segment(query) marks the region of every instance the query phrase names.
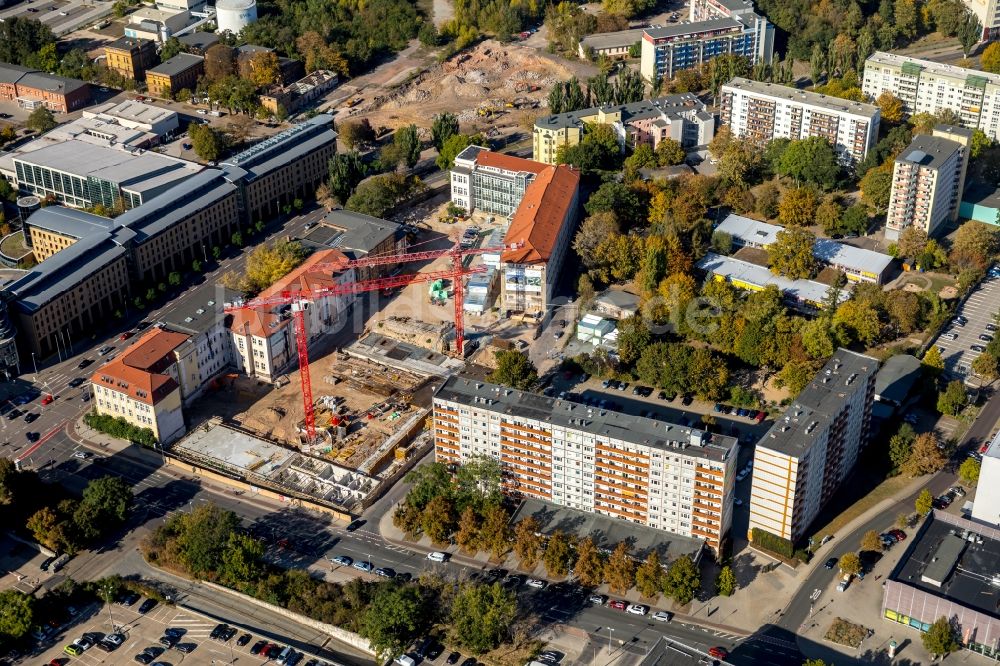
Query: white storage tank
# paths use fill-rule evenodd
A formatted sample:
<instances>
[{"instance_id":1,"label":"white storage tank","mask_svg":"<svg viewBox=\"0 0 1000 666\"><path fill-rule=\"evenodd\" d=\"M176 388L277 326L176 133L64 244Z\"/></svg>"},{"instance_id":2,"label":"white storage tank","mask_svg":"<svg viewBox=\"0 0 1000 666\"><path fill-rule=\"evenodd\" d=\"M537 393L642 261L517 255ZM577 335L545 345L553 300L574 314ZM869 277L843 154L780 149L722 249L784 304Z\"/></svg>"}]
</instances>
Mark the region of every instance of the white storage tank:
<instances>
[{"instance_id":1,"label":"white storage tank","mask_svg":"<svg viewBox=\"0 0 1000 666\"><path fill-rule=\"evenodd\" d=\"M217 32L221 33L227 31L236 34L240 33L243 29L257 20L257 11L256 0L217 0L215 8L216 14Z\"/></svg>"}]
</instances>

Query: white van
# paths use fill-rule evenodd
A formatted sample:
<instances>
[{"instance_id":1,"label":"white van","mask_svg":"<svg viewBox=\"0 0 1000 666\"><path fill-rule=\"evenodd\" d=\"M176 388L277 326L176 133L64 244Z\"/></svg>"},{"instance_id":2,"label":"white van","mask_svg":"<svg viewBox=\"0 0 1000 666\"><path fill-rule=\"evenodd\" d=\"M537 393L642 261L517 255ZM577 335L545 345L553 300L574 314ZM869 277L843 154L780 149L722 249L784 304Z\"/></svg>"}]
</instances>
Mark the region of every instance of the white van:
<instances>
[{"instance_id":1,"label":"white van","mask_svg":"<svg viewBox=\"0 0 1000 666\"><path fill-rule=\"evenodd\" d=\"M427 559L434 562L445 562L448 557L447 553L442 552L438 551L434 551L427 554Z\"/></svg>"},{"instance_id":2,"label":"white van","mask_svg":"<svg viewBox=\"0 0 1000 666\"><path fill-rule=\"evenodd\" d=\"M416 666L417 662L414 658L406 654L404 654L397 657L394 661L394 663L400 666Z\"/></svg>"}]
</instances>

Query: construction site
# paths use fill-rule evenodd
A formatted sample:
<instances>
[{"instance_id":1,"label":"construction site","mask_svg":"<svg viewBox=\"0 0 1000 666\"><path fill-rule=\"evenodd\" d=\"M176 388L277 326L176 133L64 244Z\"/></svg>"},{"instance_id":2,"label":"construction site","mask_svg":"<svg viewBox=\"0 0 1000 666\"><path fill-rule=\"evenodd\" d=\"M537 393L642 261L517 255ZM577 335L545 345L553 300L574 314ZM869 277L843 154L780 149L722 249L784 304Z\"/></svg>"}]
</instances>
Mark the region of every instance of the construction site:
<instances>
[{"instance_id":1,"label":"construction site","mask_svg":"<svg viewBox=\"0 0 1000 666\"><path fill-rule=\"evenodd\" d=\"M425 128L436 113L453 112L462 125L472 131L486 131L496 127L498 121L515 126L522 122L521 115L534 117L547 103L548 92L555 83L569 78L577 73L550 56L535 49L516 44L503 44L494 40L488 40L443 62L429 66L391 89L384 88L361 90L347 99L340 120L351 117L366 117L375 126L395 127L412 123Z\"/></svg>"}]
</instances>

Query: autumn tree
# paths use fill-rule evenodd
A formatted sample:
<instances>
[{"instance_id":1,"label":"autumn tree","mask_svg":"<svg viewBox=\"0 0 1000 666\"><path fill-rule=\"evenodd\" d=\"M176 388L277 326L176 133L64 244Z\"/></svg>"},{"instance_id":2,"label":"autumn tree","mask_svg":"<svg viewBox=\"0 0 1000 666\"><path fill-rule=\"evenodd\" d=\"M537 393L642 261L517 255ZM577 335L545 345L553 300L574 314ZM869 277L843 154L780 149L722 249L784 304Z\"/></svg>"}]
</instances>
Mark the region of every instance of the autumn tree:
<instances>
[{"instance_id":1,"label":"autumn tree","mask_svg":"<svg viewBox=\"0 0 1000 666\"><path fill-rule=\"evenodd\" d=\"M849 552L841 556L839 563L840 570L843 574L856 575L861 572L861 563L858 554L854 552Z\"/></svg>"},{"instance_id":2,"label":"autumn tree","mask_svg":"<svg viewBox=\"0 0 1000 666\"><path fill-rule=\"evenodd\" d=\"M882 324L879 317L879 312L875 305L869 301L861 299L851 299L840 304L833 315L833 323L839 330L848 334L851 339L860 341L870 345L878 341L882 331Z\"/></svg>"},{"instance_id":3,"label":"autumn tree","mask_svg":"<svg viewBox=\"0 0 1000 666\"><path fill-rule=\"evenodd\" d=\"M463 512L459 521L458 529L455 535L455 542L463 549L469 552L474 552L479 539L479 519L474 508L468 505Z\"/></svg>"},{"instance_id":4,"label":"autumn tree","mask_svg":"<svg viewBox=\"0 0 1000 666\"><path fill-rule=\"evenodd\" d=\"M208 48L205 52L203 64L204 65L205 77L209 82L215 82L232 75L236 74L235 55L235 50L231 47L223 43L216 43Z\"/></svg>"},{"instance_id":5,"label":"autumn tree","mask_svg":"<svg viewBox=\"0 0 1000 666\"><path fill-rule=\"evenodd\" d=\"M974 220L968 220L962 224L954 235L949 260L953 267L958 270L969 268L985 269L991 260L997 249L997 232L990 226Z\"/></svg>"},{"instance_id":6,"label":"autumn tree","mask_svg":"<svg viewBox=\"0 0 1000 666\"><path fill-rule=\"evenodd\" d=\"M339 124L338 129L340 139L349 150L353 150L357 148L364 147L374 142L376 138L376 133L367 117L357 121L350 121Z\"/></svg>"},{"instance_id":7,"label":"autumn tree","mask_svg":"<svg viewBox=\"0 0 1000 666\"><path fill-rule=\"evenodd\" d=\"M1000 359L987 351L981 354L974 359L971 365L972 371L983 380L992 381L1000 377Z\"/></svg>"},{"instance_id":8,"label":"autumn tree","mask_svg":"<svg viewBox=\"0 0 1000 666\"><path fill-rule=\"evenodd\" d=\"M439 496L431 500L424 509L421 521L423 531L434 543L443 545L449 543L449 538L455 528L455 511L453 502L449 497Z\"/></svg>"},{"instance_id":9,"label":"autumn tree","mask_svg":"<svg viewBox=\"0 0 1000 666\"><path fill-rule=\"evenodd\" d=\"M902 122L904 115L904 106L902 100L888 91L884 91L876 100L876 104L880 110L881 119L886 122L893 123L897 123Z\"/></svg>"},{"instance_id":10,"label":"autumn tree","mask_svg":"<svg viewBox=\"0 0 1000 666\"><path fill-rule=\"evenodd\" d=\"M984 50L981 56L981 67L984 71L996 74L1000 74L1000 42L991 42Z\"/></svg>"},{"instance_id":11,"label":"autumn tree","mask_svg":"<svg viewBox=\"0 0 1000 666\"><path fill-rule=\"evenodd\" d=\"M882 552L883 546L879 533L875 530L867 530L862 537L860 547L862 551L874 552L878 553Z\"/></svg>"},{"instance_id":12,"label":"autumn tree","mask_svg":"<svg viewBox=\"0 0 1000 666\"><path fill-rule=\"evenodd\" d=\"M781 199L778 210L779 221L784 225L799 226L807 226L812 224L817 204L815 193L811 188L799 187L785 192Z\"/></svg>"},{"instance_id":13,"label":"autumn tree","mask_svg":"<svg viewBox=\"0 0 1000 666\"><path fill-rule=\"evenodd\" d=\"M656 156L661 166L671 166L680 164L684 162L686 155L684 150L681 144L675 140L667 138L660 141L655 150Z\"/></svg>"},{"instance_id":14,"label":"autumn tree","mask_svg":"<svg viewBox=\"0 0 1000 666\"><path fill-rule=\"evenodd\" d=\"M932 432L919 434L914 440L910 456L900 471L908 476L915 477L937 472L943 468L947 462L947 457L940 447L936 435Z\"/></svg>"},{"instance_id":15,"label":"autumn tree","mask_svg":"<svg viewBox=\"0 0 1000 666\"><path fill-rule=\"evenodd\" d=\"M980 478L981 468L981 462L974 458L967 458L960 466L958 471L959 477L967 486L976 486Z\"/></svg>"},{"instance_id":16,"label":"autumn tree","mask_svg":"<svg viewBox=\"0 0 1000 666\"><path fill-rule=\"evenodd\" d=\"M604 569L604 576L612 591L624 593L634 585L635 564L629 552L629 546L624 542L619 542L605 564Z\"/></svg>"},{"instance_id":17,"label":"autumn tree","mask_svg":"<svg viewBox=\"0 0 1000 666\"><path fill-rule=\"evenodd\" d=\"M927 373L934 375L940 374L944 368L944 362L940 352L936 346L931 346L926 351L922 359L922 366Z\"/></svg>"},{"instance_id":18,"label":"autumn tree","mask_svg":"<svg viewBox=\"0 0 1000 666\"><path fill-rule=\"evenodd\" d=\"M769 263L772 272L793 279L805 279L813 277L817 269L817 263L813 253L813 246L815 242L815 236L805 228L789 227L778 232L774 243L770 244L767 248Z\"/></svg>"},{"instance_id":19,"label":"autumn tree","mask_svg":"<svg viewBox=\"0 0 1000 666\"><path fill-rule=\"evenodd\" d=\"M528 516L517 523L514 532L515 540L514 551L521 561L522 566L528 570L533 569L538 562L543 539L540 533L541 526L538 520L532 516Z\"/></svg>"},{"instance_id":20,"label":"autumn tree","mask_svg":"<svg viewBox=\"0 0 1000 666\"><path fill-rule=\"evenodd\" d=\"M298 51L304 58L306 72L312 72L318 70L332 70L343 76L349 75L349 67L346 58L335 48L329 45L321 35L314 31L309 31L302 34L296 41L296 47Z\"/></svg>"},{"instance_id":21,"label":"autumn tree","mask_svg":"<svg viewBox=\"0 0 1000 666\"><path fill-rule=\"evenodd\" d=\"M240 273L228 272L223 276L223 283L228 287L248 295L255 295L287 274L303 262L309 252L298 242L285 240L270 244L262 244L255 248L248 256L245 267Z\"/></svg>"},{"instance_id":22,"label":"autumn tree","mask_svg":"<svg viewBox=\"0 0 1000 666\"><path fill-rule=\"evenodd\" d=\"M597 587L603 582L603 574L604 564L599 551L590 537L586 537L578 543L574 573L580 584L586 587Z\"/></svg>"},{"instance_id":23,"label":"autumn tree","mask_svg":"<svg viewBox=\"0 0 1000 666\"><path fill-rule=\"evenodd\" d=\"M906 227L900 234L897 241L898 255L902 258L914 258L923 253L928 241L928 235L924 230L916 226L911 225Z\"/></svg>"},{"instance_id":24,"label":"autumn tree","mask_svg":"<svg viewBox=\"0 0 1000 666\"><path fill-rule=\"evenodd\" d=\"M716 588L718 595L727 597L730 596L736 591L737 585L737 580L731 566L725 564L720 571L716 581Z\"/></svg>"},{"instance_id":25,"label":"autumn tree","mask_svg":"<svg viewBox=\"0 0 1000 666\"><path fill-rule=\"evenodd\" d=\"M568 536L562 530L556 530L549 538L545 551L542 558L547 573L551 576L556 576L560 577L566 575L570 566L572 555L572 545Z\"/></svg>"},{"instance_id":26,"label":"autumn tree","mask_svg":"<svg viewBox=\"0 0 1000 666\"><path fill-rule=\"evenodd\" d=\"M918 495L915 501L915 511L921 516L929 513L933 507L933 497L928 489L924 488Z\"/></svg>"},{"instance_id":27,"label":"autumn tree","mask_svg":"<svg viewBox=\"0 0 1000 666\"><path fill-rule=\"evenodd\" d=\"M682 555L671 563L663 580L663 588L665 593L682 606L691 602L697 594L700 588L700 573L697 567L688 555Z\"/></svg>"},{"instance_id":28,"label":"autumn tree","mask_svg":"<svg viewBox=\"0 0 1000 666\"><path fill-rule=\"evenodd\" d=\"M44 133L56 127L57 123L52 113L48 108L41 106L32 111L29 115L25 123L27 128L39 133Z\"/></svg>"},{"instance_id":29,"label":"autumn tree","mask_svg":"<svg viewBox=\"0 0 1000 666\"><path fill-rule=\"evenodd\" d=\"M489 381L509 387L524 390L530 388L538 379L537 370L526 354L517 350L505 350L495 352L496 362L496 368L488 377Z\"/></svg>"},{"instance_id":30,"label":"autumn tree","mask_svg":"<svg viewBox=\"0 0 1000 666\"><path fill-rule=\"evenodd\" d=\"M509 550L510 527L509 523L510 517L507 511L500 505L492 505L487 507L483 517L482 524L479 534L479 547L490 552L492 557L498 559L504 556Z\"/></svg>"},{"instance_id":31,"label":"autumn tree","mask_svg":"<svg viewBox=\"0 0 1000 666\"><path fill-rule=\"evenodd\" d=\"M258 87L268 87L279 82L281 73L279 60L277 54L273 51L256 51L248 57L241 60L239 66L241 76L250 80Z\"/></svg>"},{"instance_id":32,"label":"autumn tree","mask_svg":"<svg viewBox=\"0 0 1000 666\"><path fill-rule=\"evenodd\" d=\"M832 235L839 232L841 225L841 217L843 213L843 208L834 196L829 196L824 198L822 202L816 209L814 218L814 222L820 225L826 235Z\"/></svg>"},{"instance_id":33,"label":"autumn tree","mask_svg":"<svg viewBox=\"0 0 1000 666\"><path fill-rule=\"evenodd\" d=\"M618 219L615 213L611 211L601 211L584 219L573 241L573 248L586 268L595 268L601 263L597 252L598 248L604 240L613 236L619 235L620 231Z\"/></svg>"},{"instance_id":34,"label":"autumn tree","mask_svg":"<svg viewBox=\"0 0 1000 666\"><path fill-rule=\"evenodd\" d=\"M664 572L661 565L658 553L654 550L649 553L647 557L638 567L635 572L635 586L642 596L647 597L654 597L661 591Z\"/></svg>"}]
</instances>

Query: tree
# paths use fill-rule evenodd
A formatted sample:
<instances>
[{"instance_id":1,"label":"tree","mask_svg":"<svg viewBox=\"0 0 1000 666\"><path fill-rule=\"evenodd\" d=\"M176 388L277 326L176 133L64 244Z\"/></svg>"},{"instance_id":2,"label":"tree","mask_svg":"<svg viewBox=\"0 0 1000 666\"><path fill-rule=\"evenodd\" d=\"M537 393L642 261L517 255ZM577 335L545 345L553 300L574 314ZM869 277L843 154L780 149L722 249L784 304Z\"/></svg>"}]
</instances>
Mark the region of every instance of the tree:
<instances>
[{"instance_id":1,"label":"tree","mask_svg":"<svg viewBox=\"0 0 1000 666\"><path fill-rule=\"evenodd\" d=\"M977 159L989 148L993 146L993 140L980 129L974 129L969 144L969 156L973 159ZM990 46L998 46L1000 43L994 43Z\"/></svg>"},{"instance_id":2,"label":"tree","mask_svg":"<svg viewBox=\"0 0 1000 666\"><path fill-rule=\"evenodd\" d=\"M958 270L973 267L981 270L985 269L997 248L997 234L992 228L985 224L974 220L970 220L963 223L953 237L951 252L949 256L949 262Z\"/></svg>"},{"instance_id":3,"label":"tree","mask_svg":"<svg viewBox=\"0 0 1000 666\"><path fill-rule=\"evenodd\" d=\"M491 382L522 390L527 390L537 381L538 377L534 364L529 360L526 354L516 350L496 351L496 369L487 378Z\"/></svg>"},{"instance_id":4,"label":"tree","mask_svg":"<svg viewBox=\"0 0 1000 666\"><path fill-rule=\"evenodd\" d=\"M959 414L968 402L968 397L962 382L958 380L954 380L948 384L945 390L939 393L937 404L937 410L943 414L954 416Z\"/></svg>"},{"instance_id":5,"label":"tree","mask_svg":"<svg viewBox=\"0 0 1000 666\"><path fill-rule=\"evenodd\" d=\"M40 133L47 132L58 125L51 111L47 107L41 106L32 111L25 123L26 127Z\"/></svg>"},{"instance_id":6,"label":"tree","mask_svg":"<svg viewBox=\"0 0 1000 666\"><path fill-rule=\"evenodd\" d=\"M656 147L655 153L661 166L671 166L680 164L684 162L686 154L681 144L673 139L667 138L661 140Z\"/></svg>"},{"instance_id":7,"label":"tree","mask_svg":"<svg viewBox=\"0 0 1000 666\"><path fill-rule=\"evenodd\" d=\"M419 634L428 623L429 614L419 588L414 586L384 585L379 587L361 618L359 634L369 640L371 646L381 660L385 661L401 654Z\"/></svg>"},{"instance_id":8,"label":"tree","mask_svg":"<svg viewBox=\"0 0 1000 666\"><path fill-rule=\"evenodd\" d=\"M981 354L974 359L971 365L972 371L982 379L988 381L992 381L996 379L1000 376L1000 358L988 352Z\"/></svg>"},{"instance_id":9,"label":"tree","mask_svg":"<svg viewBox=\"0 0 1000 666\"><path fill-rule=\"evenodd\" d=\"M411 169L416 165L420 158L421 146L416 126L412 124L398 128L394 134L393 143L397 148L403 162Z\"/></svg>"},{"instance_id":10,"label":"tree","mask_svg":"<svg viewBox=\"0 0 1000 666\"><path fill-rule=\"evenodd\" d=\"M814 276L817 269L817 263L813 253L813 246L815 242L815 236L810 232L802 228L790 227L776 233L776 241L767 247L767 252L771 271L792 279L806 279Z\"/></svg>"},{"instance_id":11,"label":"tree","mask_svg":"<svg viewBox=\"0 0 1000 666\"><path fill-rule=\"evenodd\" d=\"M15 590L6 590L0 593L0 636L9 637L16 640L26 635L33 625L35 597Z\"/></svg>"},{"instance_id":12,"label":"tree","mask_svg":"<svg viewBox=\"0 0 1000 666\"><path fill-rule=\"evenodd\" d=\"M897 123L902 122L904 115L904 106L902 100L897 97L888 91L884 91L876 100L876 104L880 110L881 119L890 123Z\"/></svg>"},{"instance_id":13,"label":"tree","mask_svg":"<svg viewBox=\"0 0 1000 666\"><path fill-rule=\"evenodd\" d=\"M900 234L897 243L899 256L903 258L914 258L921 254L925 249L928 239L927 233L921 228L914 226L907 226Z\"/></svg>"},{"instance_id":14,"label":"tree","mask_svg":"<svg viewBox=\"0 0 1000 666\"><path fill-rule=\"evenodd\" d=\"M328 164L328 183L331 194L340 202L344 202L348 200L359 184L364 179L367 172L367 168L357 151L347 153L338 153L331 158Z\"/></svg>"},{"instance_id":15,"label":"tree","mask_svg":"<svg viewBox=\"0 0 1000 666\"><path fill-rule=\"evenodd\" d=\"M689 556L683 555L673 561L667 571L664 581L664 592L680 605L686 605L694 599L700 588L700 572Z\"/></svg>"},{"instance_id":16,"label":"tree","mask_svg":"<svg viewBox=\"0 0 1000 666\"><path fill-rule=\"evenodd\" d=\"M843 331L847 332L852 339L857 340L869 345L874 344L878 339L882 330L882 325L879 318L879 312L871 302L856 298L841 303L837 308L833 317L833 323Z\"/></svg>"},{"instance_id":17,"label":"tree","mask_svg":"<svg viewBox=\"0 0 1000 666\"><path fill-rule=\"evenodd\" d=\"M936 346L931 346L925 353L922 360L922 365L924 369L934 375L940 374L940 373L944 368L944 362L940 352Z\"/></svg>"},{"instance_id":18,"label":"tree","mask_svg":"<svg viewBox=\"0 0 1000 666\"><path fill-rule=\"evenodd\" d=\"M779 220L783 225L800 226L807 226L812 223L817 205L816 197L812 189L804 187L799 187L785 192L779 205Z\"/></svg>"},{"instance_id":19,"label":"tree","mask_svg":"<svg viewBox=\"0 0 1000 666\"><path fill-rule=\"evenodd\" d=\"M343 76L349 75L349 68L347 60L342 53L328 43L318 32L309 31L302 34L296 41L295 45L298 52L305 58L305 67L308 72L324 69L332 70Z\"/></svg>"},{"instance_id":20,"label":"tree","mask_svg":"<svg viewBox=\"0 0 1000 666\"><path fill-rule=\"evenodd\" d=\"M220 42L209 47L205 52L203 64L204 64L205 77L210 83L219 81L225 78L236 74L235 57L235 50L229 46Z\"/></svg>"},{"instance_id":21,"label":"tree","mask_svg":"<svg viewBox=\"0 0 1000 666\"><path fill-rule=\"evenodd\" d=\"M634 585L635 566L634 561L629 553L629 545L624 542L619 542L612 553L605 565L603 574L612 591L624 593Z\"/></svg>"},{"instance_id":22,"label":"tree","mask_svg":"<svg viewBox=\"0 0 1000 666\"><path fill-rule=\"evenodd\" d=\"M484 143L482 135L470 136L459 134L452 134L444 142L439 154L435 160L436 165L443 171L450 170L454 165L455 158L466 148L470 145Z\"/></svg>"},{"instance_id":23,"label":"tree","mask_svg":"<svg viewBox=\"0 0 1000 666\"><path fill-rule=\"evenodd\" d=\"M821 137L810 137L802 140L793 140L784 151L778 164L778 172L793 179L797 182L811 183L825 190L833 188L840 178L841 168L835 149L827 140Z\"/></svg>"},{"instance_id":24,"label":"tree","mask_svg":"<svg viewBox=\"0 0 1000 666\"><path fill-rule=\"evenodd\" d=\"M958 649L959 645L955 629L947 617L942 616L935 621L930 627L921 637L924 648L933 656L933 660L936 660L939 655L944 656Z\"/></svg>"},{"instance_id":25,"label":"tree","mask_svg":"<svg viewBox=\"0 0 1000 666\"><path fill-rule=\"evenodd\" d=\"M599 552L591 538L587 537L578 542L576 561L574 567L574 573L580 584L586 587L597 587L603 582L603 562Z\"/></svg>"},{"instance_id":26,"label":"tree","mask_svg":"<svg viewBox=\"0 0 1000 666\"><path fill-rule=\"evenodd\" d=\"M967 486L975 486L978 482L980 476L981 466L981 462L973 458L967 458L959 467L959 477Z\"/></svg>"},{"instance_id":27,"label":"tree","mask_svg":"<svg viewBox=\"0 0 1000 666\"><path fill-rule=\"evenodd\" d=\"M259 88L268 87L280 81L280 64L277 54L273 51L256 51L247 58L243 59L240 64L240 75L248 79Z\"/></svg>"},{"instance_id":28,"label":"tree","mask_svg":"<svg viewBox=\"0 0 1000 666\"><path fill-rule=\"evenodd\" d=\"M455 115L448 112L434 115L431 128L432 144L440 151L449 137L460 133L459 122Z\"/></svg>"},{"instance_id":29,"label":"tree","mask_svg":"<svg viewBox=\"0 0 1000 666\"><path fill-rule=\"evenodd\" d=\"M387 173L370 177L360 183L345 203L345 208L351 210L375 217L384 218L392 212L395 207L427 188L418 178L398 173Z\"/></svg>"},{"instance_id":30,"label":"tree","mask_svg":"<svg viewBox=\"0 0 1000 666\"><path fill-rule=\"evenodd\" d=\"M721 569L716 581L716 588L718 595L727 597L730 596L736 591L737 585L736 577L732 569L729 565L725 565Z\"/></svg>"},{"instance_id":31,"label":"tree","mask_svg":"<svg viewBox=\"0 0 1000 666\"><path fill-rule=\"evenodd\" d=\"M228 287L248 295L255 295L271 285L302 263L308 254L307 250L298 242L283 240L270 245L264 244L258 246L249 254L244 270L240 273L227 272L223 277L223 283Z\"/></svg>"},{"instance_id":32,"label":"tree","mask_svg":"<svg viewBox=\"0 0 1000 666\"><path fill-rule=\"evenodd\" d=\"M340 124L338 128L339 132L339 138L349 150L354 150L357 148L366 146L372 143L376 140L376 133L370 122L366 117L358 121L351 121Z\"/></svg>"},{"instance_id":33,"label":"tree","mask_svg":"<svg viewBox=\"0 0 1000 666\"><path fill-rule=\"evenodd\" d=\"M915 501L915 510L920 515L925 515L929 513L933 507L933 497L929 490L925 488L918 495Z\"/></svg>"},{"instance_id":34,"label":"tree","mask_svg":"<svg viewBox=\"0 0 1000 666\"><path fill-rule=\"evenodd\" d=\"M839 232L841 225L841 217L843 213L843 208L834 197L826 197L816 209L814 219L815 223L819 224L827 235L832 235Z\"/></svg>"},{"instance_id":35,"label":"tree","mask_svg":"<svg viewBox=\"0 0 1000 666\"><path fill-rule=\"evenodd\" d=\"M225 136L210 126L193 123L189 125L188 132L194 151L201 159L212 162L217 161L221 155L226 146Z\"/></svg>"},{"instance_id":36,"label":"tree","mask_svg":"<svg viewBox=\"0 0 1000 666\"><path fill-rule=\"evenodd\" d=\"M882 552L883 546L879 533L875 530L868 530L863 534L860 546L861 551L874 552L878 553Z\"/></svg>"},{"instance_id":37,"label":"tree","mask_svg":"<svg viewBox=\"0 0 1000 666\"><path fill-rule=\"evenodd\" d=\"M541 528L538 520L532 516L528 516L517 523L514 532L515 539L514 552L519 557L524 568L531 571L537 563L543 540L539 533Z\"/></svg>"},{"instance_id":38,"label":"tree","mask_svg":"<svg viewBox=\"0 0 1000 666\"><path fill-rule=\"evenodd\" d=\"M916 435L912 427L908 424L904 423L900 427L898 431L890 438L888 454L894 469L901 469L909 458L912 452L912 445Z\"/></svg>"},{"instance_id":39,"label":"tree","mask_svg":"<svg viewBox=\"0 0 1000 666\"><path fill-rule=\"evenodd\" d=\"M780 189L772 180L762 184L756 192L756 198L754 208L754 212L759 216L765 219L772 219L779 214L780 209L779 205L782 198Z\"/></svg>"},{"instance_id":40,"label":"tree","mask_svg":"<svg viewBox=\"0 0 1000 666\"><path fill-rule=\"evenodd\" d=\"M447 544L450 536L455 528L455 521L454 504L450 498L443 496L437 496L430 500L424 508L421 520L421 526L424 533L436 544Z\"/></svg>"},{"instance_id":41,"label":"tree","mask_svg":"<svg viewBox=\"0 0 1000 666\"><path fill-rule=\"evenodd\" d=\"M481 528L479 532L479 544L481 548L489 551L493 558L500 559L509 549L510 528L509 524L510 516L500 504L487 506L483 519Z\"/></svg>"},{"instance_id":42,"label":"tree","mask_svg":"<svg viewBox=\"0 0 1000 666\"><path fill-rule=\"evenodd\" d=\"M1000 73L1000 42L991 42L984 50L981 56L981 67L984 71L992 73Z\"/></svg>"},{"instance_id":43,"label":"tree","mask_svg":"<svg viewBox=\"0 0 1000 666\"><path fill-rule=\"evenodd\" d=\"M247 534L231 532L225 548L222 553L219 574L221 580L238 589L245 589L249 586L254 584L264 575L264 556L265 548L264 543Z\"/></svg>"},{"instance_id":44,"label":"tree","mask_svg":"<svg viewBox=\"0 0 1000 666\"><path fill-rule=\"evenodd\" d=\"M458 529L455 535L455 542L464 550L468 552L475 552L475 544L477 544L479 539L479 519L474 508L468 505L463 512L459 521Z\"/></svg>"},{"instance_id":45,"label":"tree","mask_svg":"<svg viewBox=\"0 0 1000 666\"><path fill-rule=\"evenodd\" d=\"M892 184L892 173L891 168L879 167L867 171L859 183L862 193L862 199L877 212L883 213L887 210Z\"/></svg>"},{"instance_id":46,"label":"tree","mask_svg":"<svg viewBox=\"0 0 1000 666\"><path fill-rule=\"evenodd\" d=\"M943 469L947 461L947 457L939 446L936 435L931 432L919 434L914 440L911 454L901 471L911 477L926 475Z\"/></svg>"},{"instance_id":47,"label":"tree","mask_svg":"<svg viewBox=\"0 0 1000 666\"><path fill-rule=\"evenodd\" d=\"M661 590L664 573L660 561L658 554L654 549L636 570L635 575L635 586L642 596L650 598L656 596Z\"/></svg>"},{"instance_id":48,"label":"tree","mask_svg":"<svg viewBox=\"0 0 1000 666\"><path fill-rule=\"evenodd\" d=\"M496 648L508 634L517 615L517 600L514 592L506 590L498 583L487 585L467 583L460 587L451 605L451 637L457 642L477 654Z\"/></svg>"},{"instance_id":49,"label":"tree","mask_svg":"<svg viewBox=\"0 0 1000 666\"><path fill-rule=\"evenodd\" d=\"M638 314L620 322L619 329L618 354L622 363L629 365L637 361L642 352L651 343L652 335L646 322Z\"/></svg>"},{"instance_id":50,"label":"tree","mask_svg":"<svg viewBox=\"0 0 1000 666\"><path fill-rule=\"evenodd\" d=\"M598 248L605 239L619 235L620 229L617 215L612 211L601 211L584 219L573 241L573 248L586 268L596 268L601 262L597 252Z\"/></svg>"},{"instance_id":51,"label":"tree","mask_svg":"<svg viewBox=\"0 0 1000 666\"><path fill-rule=\"evenodd\" d=\"M856 576L861 570L861 563L858 554L854 552L849 552L840 557L839 568L843 574L854 575Z\"/></svg>"},{"instance_id":52,"label":"tree","mask_svg":"<svg viewBox=\"0 0 1000 666\"><path fill-rule=\"evenodd\" d=\"M84 489L83 494L82 504L91 506L95 509L100 520L104 523L113 526L123 523L134 502L134 497L132 489L121 477L108 475L90 481Z\"/></svg>"},{"instance_id":53,"label":"tree","mask_svg":"<svg viewBox=\"0 0 1000 666\"><path fill-rule=\"evenodd\" d=\"M59 530L60 518L52 508L47 506L41 508L28 518L26 526L35 540L53 550L60 551L62 545L61 540L62 534Z\"/></svg>"},{"instance_id":54,"label":"tree","mask_svg":"<svg viewBox=\"0 0 1000 666\"><path fill-rule=\"evenodd\" d=\"M599 212L613 212L625 228L631 228L645 222L647 205L641 193L628 185L614 181L610 181L602 184L590 197L584 207L589 215L593 215Z\"/></svg>"},{"instance_id":55,"label":"tree","mask_svg":"<svg viewBox=\"0 0 1000 666\"><path fill-rule=\"evenodd\" d=\"M568 571L572 555L572 549L569 537L562 530L556 530L550 537L542 558L547 573L551 576L564 576Z\"/></svg>"},{"instance_id":56,"label":"tree","mask_svg":"<svg viewBox=\"0 0 1000 666\"><path fill-rule=\"evenodd\" d=\"M982 39L982 34L983 28L976 14L968 10L965 14L965 19L960 25L956 35L963 48L963 56L967 59L972 48Z\"/></svg>"}]
</instances>

